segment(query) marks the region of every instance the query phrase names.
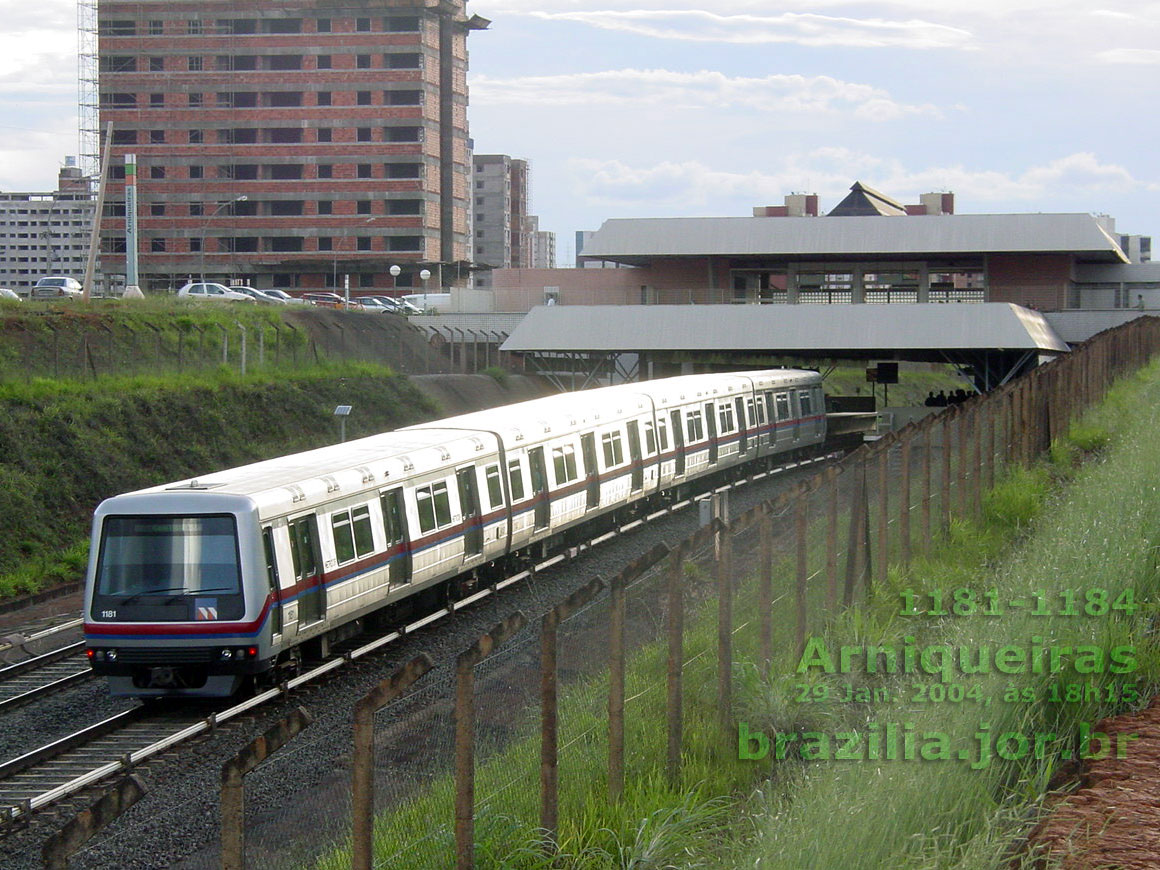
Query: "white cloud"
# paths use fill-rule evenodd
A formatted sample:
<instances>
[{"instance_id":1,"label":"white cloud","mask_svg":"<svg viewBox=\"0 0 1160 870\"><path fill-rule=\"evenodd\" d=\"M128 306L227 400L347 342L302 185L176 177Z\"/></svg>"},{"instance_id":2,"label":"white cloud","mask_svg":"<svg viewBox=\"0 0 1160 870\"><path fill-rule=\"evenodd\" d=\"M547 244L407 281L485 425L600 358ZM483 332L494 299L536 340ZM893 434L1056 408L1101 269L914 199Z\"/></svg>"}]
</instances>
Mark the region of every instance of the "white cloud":
<instances>
[{"instance_id":1,"label":"white cloud","mask_svg":"<svg viewBox=\"0 0 1160 870\"><path fill-rule=\"evenodd\" d=\"M741 14L727 15L701 10L634 10L621 11L610 10L567 12L534 11L527 14L546 20L582 23L602 29L620 31L661 39L749 44L792 43L816 47L903 48L927 49L960 49L970 47L971 35L967 30L922 20L891 21L879 18L843 18L811 14L785 13L775 16Z\"/></svg>"},{"instance_id":2,"label":"white cloud","mask_svg":"<svg viewBox=\"0 0 1160 870\"><path fill-rule=\"evenodd\" d=\"M1096 155L1080 152L1016 172L967 168L961 165L908 169L899 162L841 148L826 148L811 152L785 155L776 171L733 172L710 167L698 161L663 162L648 166L631 166L616 160L573 159L567 166L575 193L591 204L646 213L647 209L690 216L702 213L748 214L748 206L781 203L783 195L794 190L820 194L823 210L833 206L846 194L855 179L904 201L916 201L921 193L937 190L955 191L960 211L981 212L1000 204L1003 209L1014 209L1013 203L1037 203L1078 200L1098 204L1101 198L1123 193L1143 193L1160 190L1160 184L1139 180L1121 165L1100 162Z\"/></svg>"},{"instance_id":3,"label":"white cloud","mask_svg":"<svg viewBox=\"0 0 1160 870\"><path fill-rule=\"evenodd\" d=\"M689 73L658 69L649 70L625 69L608 71L502 79L479 74L469 79L473 105L519 104L545 106L662 106L667 114L680 110L739 109L769 113L851 112L861 121L889 121L916 115L941 117L935 106L902 103L893 99L887 91L867 85L847 82L826 76L772 75L761 77L731 77L716 71L705 70Z\"/></svg>"},{"instance_id":4,"label":"white cloud","mask_svg":"<svg viewBox=\"0 0 1160 870\"><path fill-rule=\"evenodd\" d=\"M1119 48L1095 53L1094 57L1100 61L1111 64L1142 65L1155 65L1160 64L1160 50L1150 49Z\"/></svg>"}]
</instances>

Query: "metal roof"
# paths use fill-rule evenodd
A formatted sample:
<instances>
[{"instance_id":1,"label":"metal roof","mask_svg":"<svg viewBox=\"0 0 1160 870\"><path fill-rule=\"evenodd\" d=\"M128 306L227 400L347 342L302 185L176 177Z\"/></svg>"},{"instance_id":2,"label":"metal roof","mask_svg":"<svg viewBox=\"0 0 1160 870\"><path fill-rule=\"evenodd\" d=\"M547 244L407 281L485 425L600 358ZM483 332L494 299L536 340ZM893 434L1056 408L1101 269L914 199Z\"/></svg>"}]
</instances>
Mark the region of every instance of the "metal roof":
<instances>
[{"instance_id":1,"label":"metal roof","mask_svg":"<svg viewBox=\"0 0 1160 870\"><path fill-rule=\"evenodd\" d=\"M587 352L744 351L781 352L820 351L822 356L846 352L887 354L896 350L917 349L935 352L1004 350L1062 352L1068 349L1040 313L1009 303L978 304L708 305L612 306L540 306L531 311L500 349L515 352Z\"/></svg>"},{"instance_id":2,"label":"metal roof","mask_svg":"<svg viewBox=\"0 0 1160 870\"><path fill-rule=\"evenodd\" d=\"M1099 283L1110 282L1143 283L1160 282L1160 262L1147 262L1149 263L1077 265L1073 276L1077 283Z\"/></svg>"},{"instance_id":3,"label":"metal roof","mask_svg":"<svg viewBox=\"0 0 1160 870\"><path fill-rule=\"evenodd\" d=\"M1128 262L1115 240L1103 229L1096 218L1088 214L1012 214L990 215L969 214L895 217L877 216L830 216L818 218L751 217L610 219L585 243L583 258L642 264L658 257L703 256L783 256L788 258L947 255L998 253L1069 253L1098 262L1117 263Z\"/></svg>"}]
</instances>

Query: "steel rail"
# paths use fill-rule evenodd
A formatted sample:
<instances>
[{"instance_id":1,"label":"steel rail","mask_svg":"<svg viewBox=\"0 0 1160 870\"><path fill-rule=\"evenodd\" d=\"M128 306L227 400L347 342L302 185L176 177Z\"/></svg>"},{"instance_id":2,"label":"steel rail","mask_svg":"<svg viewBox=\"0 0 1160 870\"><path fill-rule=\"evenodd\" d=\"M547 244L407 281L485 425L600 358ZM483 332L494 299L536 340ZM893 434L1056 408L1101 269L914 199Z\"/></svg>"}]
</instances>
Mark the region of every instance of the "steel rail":
<instances>
[{"instance_id":1,"label":"steel rail","mask_svg":"<svg viewBox=\"0 0 1160 870\"><path fill-rule=\"evenodd\" d=\"M353 650L344 653L307 671L219 713L213 714L166 737L122 756L16 805L0 809L6 823L11 824L42 808L76 793L114 774L127 771L147 760L191 738L201 734L371 653L393 642L552 566L571 559L600 542L616 537L645 523L693 505L696 498L687 498L597 537L517 573ZM70 735L0 766L0 781L13 775L17 766L21 771L54 756L51 750L66 744L56 755L94 739L97 735L95 729L105 728L105 734L143 716L147 707L141 706ZM834 454L825 455L796 461L716 487L711 492L727 490L789 471L828 461Z\"/></svg>"}]
</instances>

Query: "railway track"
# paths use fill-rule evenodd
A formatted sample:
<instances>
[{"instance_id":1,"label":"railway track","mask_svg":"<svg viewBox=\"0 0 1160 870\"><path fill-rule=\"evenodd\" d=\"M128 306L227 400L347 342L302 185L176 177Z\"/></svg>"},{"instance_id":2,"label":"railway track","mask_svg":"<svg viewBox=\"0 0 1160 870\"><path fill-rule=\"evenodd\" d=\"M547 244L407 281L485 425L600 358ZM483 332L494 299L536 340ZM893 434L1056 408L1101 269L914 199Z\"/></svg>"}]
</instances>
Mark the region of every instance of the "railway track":
<instances>
[{"instance_id":1,"label":"railway track","mask_svg":"<svg viewBox=\"0 0 1160 870\"><path fill-rule=\"evenodd\" d=\"M188 708L158 709L147 706L136 707L89 726L0 765L0 838L28 821L32 814L113 776L124 773L169 750L383 648L396 641L575 556L603 542L694 504L695 497L675 503L556 555L358 647L349 648L279 686L256 695L229 708L207 715L191 713ZM832 456L824 456L761 472L718 489L731 488L828 461ZM59 661L68 663L68 652Z\"/></svg>"},{"instance_id":2,"label":"railway track","mask_svg":"<svg viewBox=\"0 0 1160 870\"><path fill-rule=\"evenodd\" d=\"M0 668L0 714L75 684L92 679L92 673L84 654L84 641L79 641L19 663Z\"/></svg>"}]
</instances>

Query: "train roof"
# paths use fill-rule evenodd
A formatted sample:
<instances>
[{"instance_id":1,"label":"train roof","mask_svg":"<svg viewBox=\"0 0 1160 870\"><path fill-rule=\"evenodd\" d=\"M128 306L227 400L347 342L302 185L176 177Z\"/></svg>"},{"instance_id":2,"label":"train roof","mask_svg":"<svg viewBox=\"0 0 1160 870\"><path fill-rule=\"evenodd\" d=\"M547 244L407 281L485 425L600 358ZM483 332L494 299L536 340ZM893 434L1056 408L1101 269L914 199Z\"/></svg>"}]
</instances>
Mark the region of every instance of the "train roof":
<instances>
[{"instance_id":1,"label":"train roof","mask_svg":"<svg viewBox=\"0 0 1160 870\"><path fill-rule=\"evenodd\" d=\"M173 493L188 496L200 492L247 496L254 501L263 516L274 516L335 498L336 493L354 493L373 488L387 487L408 477L467 462L494 449L495 440L487 433L495 433L507 443L539 443L557 432L610 423L648 407L651 398L659 408L693 399L740 392L752 381L760 387L792 386L821 381L818 373L793 370L770 370L718 375L693 375L561 394L456 416L219 471L138 491L133 495Z\"/></svg>"}]
</instances>

